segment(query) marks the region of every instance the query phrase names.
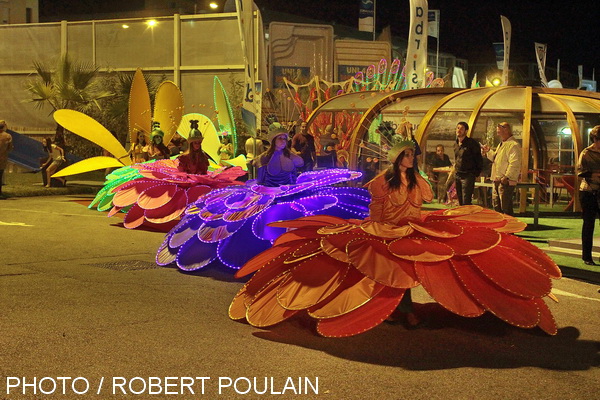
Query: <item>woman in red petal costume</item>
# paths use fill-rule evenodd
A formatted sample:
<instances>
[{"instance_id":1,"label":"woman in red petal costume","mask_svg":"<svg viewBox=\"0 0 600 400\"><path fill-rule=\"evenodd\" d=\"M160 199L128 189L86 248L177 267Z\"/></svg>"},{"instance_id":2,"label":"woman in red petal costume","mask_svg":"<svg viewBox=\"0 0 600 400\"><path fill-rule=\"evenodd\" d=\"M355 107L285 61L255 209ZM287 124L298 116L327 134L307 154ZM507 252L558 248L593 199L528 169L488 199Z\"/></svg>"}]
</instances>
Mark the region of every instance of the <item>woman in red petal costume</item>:
<instances>
[{"instance_id":1,"label":"woman in red petal costume","mask_svg":"<svg viewBox=\"0 0 600 400\"><path fill-rule=\"evenodd\" d=\"M329 337L352 336L373 328L392 316L395 310L411 313L410 289L420 285L432 298L449 311L464 317L477 317L488 311L508 323L521 328L538 327L549 334L557 333L556 324L544 298L553 298L551 278L560 278L561 274L555 262L537 247L510 233L522 231L526 225L515 218L473 205L427 212L419 210L423 201L430 201L433 196L429 184L411 169L414 156L411 143L399 142L387 154L393 167L367 184L373 197L368 220L350 220L329 216L317 215L269 224L289 230L275 240L272 247L251 259L236 274L236 278L255 273L232 300L228 315L233 319L246 319L252 326L263 327L272 326L303 311L316 321L318 334ZM417 324L418 320L407 314L406 321L409 326Z\"/></svg>"}]
</instances>

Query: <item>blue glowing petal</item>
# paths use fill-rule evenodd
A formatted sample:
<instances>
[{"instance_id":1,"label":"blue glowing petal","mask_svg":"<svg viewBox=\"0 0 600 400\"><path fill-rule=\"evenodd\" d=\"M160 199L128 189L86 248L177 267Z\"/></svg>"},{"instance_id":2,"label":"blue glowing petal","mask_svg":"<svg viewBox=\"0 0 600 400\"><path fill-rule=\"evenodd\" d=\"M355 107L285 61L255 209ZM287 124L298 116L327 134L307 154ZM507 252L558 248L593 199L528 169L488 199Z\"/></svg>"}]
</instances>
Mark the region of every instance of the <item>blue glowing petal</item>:
<instances>
[{"instance_id":1,"label":"blue glowing petal","mask_svg":"<svg viewBox=\"0 0 600 400\"><path fill-rule=\"evenodd\" d=\"M281 197L285 196L289 196L305 191L307 191L315 187L315 183L313 182L307 182L305 183L292 185L288 185L288 187L286 187L286 191L280 195Z\"/></svg>"},{"instance_id":2,"label":"blue glowing petal","mask_svg":"<svg viewBox=\"0 0 600 400\"><path fill-rule=\"evenodd\" d=\"M294 210L293 203L278 203L280 204L273 205L257 216L252 225L252 230L256 236L260 239L271 241L274 240L287 230L284 228L277 228L266 226L272 222L286 220L296 219L306 215L303 210L295 209Z\"/></svg>"},{"instance_id":3,"label":"blue glowing petal","mask_svg":"<svg viewBox=\"0 0 600 400\"><path fill-rule=\"evenodd\" d=\"M335 196L321 195L316 195L314 196L306 197L299 199L295 200L295 202L301 205L308 213L312 214L318 211L324 210L332 207L337 204L338 200Z\"/></svg>"},{"instance_id":4,"label":"blue glowing petal","mask_svg":"<svg viewBox=\"0 0 600 400\"><path fill-rule=\"evenodd\" d=\"M201 268L213 261L216 257L217 243L202 243L195 235L193 238L187 241L184 245L180 247L176 259L178 267L183 270L190 271L196 270Z\"/></svg>"},{"instance_id":5,"label":"blue glowing petal","mask_svg":"<svg viewBox=\"0 0 600 400\"><path fill-rule=\"evenodd\" d=\"M248 207L253 203L259 201L262 195L249 191L241 192L241 191L229 197L224 201L227 207L233 210L243 209Z\"/></svg>"},{"instance_id":6,"label":"blue glowing petal","mask_svg":"<svg viewBox=\"0 0 600 400\"><path fill-rule=\"evenodd\" d=\"M176 248L182 245L193 236L194 236L204 221L197 216L188 216L179 222L167 235L169 239L168 243L171 248Z\"/></svg>"},{"instance_id":7,"label":"blue glowing petal","mask_svg":"<svg viewBox=\"0 0 600 400\"><path fill-rule=\"evenodd\" d=\"M244 223L244 221L232 222L221 220L217 220L205 222L197 231L197 236L200 241L209 243L216 242L223 240L235 233Z\"/></svg>"},{"instance_id":8,"label":"blue glowing petal","mask_svg":"<svg viewBox=\"0 0 600 400\"><path fill-rule=\"evenodd\" d=\"M267 240L262 240L256 237L252 232L252 221L248 220L240 230L234 235L219 243L217 251L220 261L225 265L234 269L239 269L250 259L261 252L271 247L271 242Z\"/></svg>"},{"instance_id":9,"label":"blue glowing petal","mask_svg":"<svg viewBox=\"0 0 600 400\"><path fill-rule=\"evenodd\" d=\"M229 210L223 214L223 220L231 222L244 220L253 216L259 213L269 206L274 201L274 197L271 196L263 195L256 201L245 209L235 210Z\"/></svg>"},{"instance_id":10,"label":"blue glowing petal","mask_svg":"<svg viewBox=\"0 0 600 400\"><path fill-rule=\"evenodd\" d=\"M157 254L155 260L157 264L161 266L165 266L170 264L176 261L177 249L172 249L168 244L169 240L170 239L166 238L158 249Z\"/></svg>"}]
</instances>

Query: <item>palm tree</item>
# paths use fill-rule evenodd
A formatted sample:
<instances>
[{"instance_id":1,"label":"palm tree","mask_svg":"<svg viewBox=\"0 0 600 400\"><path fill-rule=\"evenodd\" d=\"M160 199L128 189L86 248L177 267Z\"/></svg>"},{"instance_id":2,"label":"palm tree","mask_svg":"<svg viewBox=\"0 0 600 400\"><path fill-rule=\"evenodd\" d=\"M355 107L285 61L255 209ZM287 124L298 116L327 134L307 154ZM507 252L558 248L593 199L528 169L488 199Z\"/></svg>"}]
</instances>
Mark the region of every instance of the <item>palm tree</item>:
<instances>
[{"instance_id":1,"label":"palm tree","mask_svg":"<svg viewBox=\"0 0 600 400\"><path fill-rule=\"evenodd\" d=\"M61 57L55 69L50 68L42 62L34 61L37 79L27 82L27 89L32 96L31 100L40 110L46 104L50 105L53 111L60 109L73 109L84 113L90 111L94 108L100 108L99 100L113 96L110 92L103 90L97 79L99 68L95 67L89 63L71 61L67 55Z\"/></svg>"},{"instance_id":2,"label":"palm tree","mask_svg":"<svg viewBox=\"0 0 600 400\"><path fill-rule=\"evenodd\" d=\"M112 97L112 93L103 89L98 77L99 68L95 67L90 63L72 61L67 55L63 55L54 68L38 61L33 62L37 77L27 82L26 89L31 95L30 102L34 103L36 108L43 109L46 104L52 108L50 114L59 109L71 109L86 113L91 112L95 109L101 109L99 101ZM65 129L57 124L55 139L64 137ZM89 152L85 148L84 153Z\"/></svg>"}]
</instances>

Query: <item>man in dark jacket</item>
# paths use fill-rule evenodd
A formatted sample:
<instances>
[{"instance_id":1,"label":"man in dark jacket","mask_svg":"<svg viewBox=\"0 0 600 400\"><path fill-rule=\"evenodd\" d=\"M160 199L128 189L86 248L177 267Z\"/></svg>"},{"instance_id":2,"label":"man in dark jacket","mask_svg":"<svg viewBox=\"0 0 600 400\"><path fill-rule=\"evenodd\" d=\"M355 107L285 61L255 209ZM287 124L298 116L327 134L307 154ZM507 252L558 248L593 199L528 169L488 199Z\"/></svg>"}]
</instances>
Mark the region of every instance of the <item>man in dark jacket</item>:
<instances>
[{"instance_id":1,"label":"man in dark jacket","mask_svg":"<svg viewBox=\"0 0 600 400\"><path fill-rule=\"evenodd\" d=\"M481 174L483 163L480 144L475 140L467 136L469 129L468 123L460 121L456 127L456 133L457 139L455 145L455 185L458 199L460 205L471 205L476 178Z\"/></svg>"}]
</instances>

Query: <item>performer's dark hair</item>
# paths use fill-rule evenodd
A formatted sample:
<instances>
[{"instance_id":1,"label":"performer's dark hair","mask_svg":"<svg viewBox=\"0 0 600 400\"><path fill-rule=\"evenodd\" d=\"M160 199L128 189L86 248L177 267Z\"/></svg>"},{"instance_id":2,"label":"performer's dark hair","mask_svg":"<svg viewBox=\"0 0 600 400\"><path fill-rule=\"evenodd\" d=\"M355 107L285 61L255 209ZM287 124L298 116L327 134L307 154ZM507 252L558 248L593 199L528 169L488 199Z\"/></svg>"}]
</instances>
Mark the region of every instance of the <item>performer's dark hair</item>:
<instances>
[{"instance_id":1,"label":"performer's dark hair","mask_svg":"<svg viewBox=\"0 0 600 400\"><path fill-rule=\"evenodd\" d=\"M385 178L388 185L390 189L399 189L401 185L400 172L400 164L405 154L406 150L403 150L398 156L395 161L388 169L385 174ZM407 188L410 192L417 184L417 180L414 168L411 167L406 170L406 174L408 181L408 186Z\"/></svg>"}]
</instances>

